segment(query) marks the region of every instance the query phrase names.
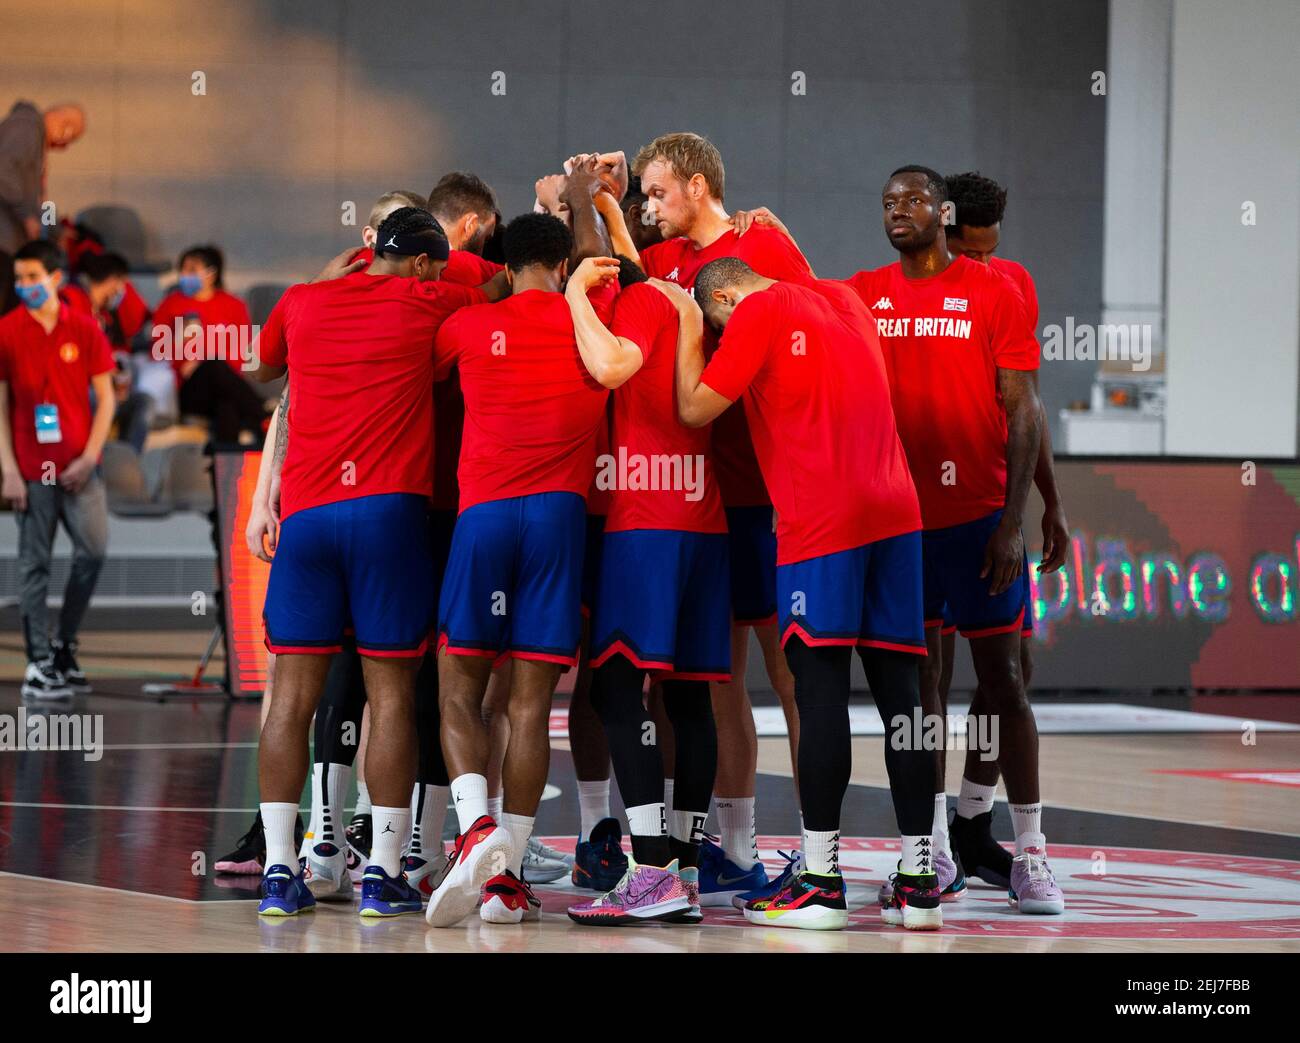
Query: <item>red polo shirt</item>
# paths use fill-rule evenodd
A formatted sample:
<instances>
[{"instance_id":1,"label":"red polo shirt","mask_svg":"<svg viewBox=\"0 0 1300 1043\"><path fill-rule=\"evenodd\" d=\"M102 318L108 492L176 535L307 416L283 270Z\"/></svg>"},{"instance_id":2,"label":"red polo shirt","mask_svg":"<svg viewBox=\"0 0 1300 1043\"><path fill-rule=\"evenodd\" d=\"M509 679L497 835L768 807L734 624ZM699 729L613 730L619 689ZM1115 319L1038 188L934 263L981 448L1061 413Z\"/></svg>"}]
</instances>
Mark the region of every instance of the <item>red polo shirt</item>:
<instances>
[{"instance_id":1,"label":"red polo shirt","mask_svg":"<svg viewBox=\"0 0 1300 1043\"><path fill-rule=\"evenodd\" d=\"M111 347L92 316L61 304L57 323L49 335L26 308L19 307L0 319L0 380L8 383L8 400L14 446L21 474L26 481L41 481L45 462L54 462L56 475L84 451L89 436L92 419L89 396L92 377L114 370ZM35 407L47 403L57 406L61 439L58 443L38 443L36 435Z\"/></svg>"}]
</instances>

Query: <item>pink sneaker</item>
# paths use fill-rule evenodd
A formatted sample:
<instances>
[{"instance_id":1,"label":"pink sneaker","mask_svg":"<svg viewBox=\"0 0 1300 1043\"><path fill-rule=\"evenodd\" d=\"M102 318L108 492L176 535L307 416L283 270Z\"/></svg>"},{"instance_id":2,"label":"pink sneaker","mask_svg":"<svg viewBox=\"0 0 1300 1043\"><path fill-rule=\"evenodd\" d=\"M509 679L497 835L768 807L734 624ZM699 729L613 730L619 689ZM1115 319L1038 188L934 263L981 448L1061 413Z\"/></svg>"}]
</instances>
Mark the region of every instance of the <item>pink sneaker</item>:
<instances>
[{"instance_id":1,"label":"pink sneaker","mask_svg":"<svg viewBox=\"0 0 1300 1043\"><path fill-rule=\"evenodd\" d=\"M1058 915L1063 913L1065 908L1063 893L1056 883L1042 849L1028 846L1023 853L1013 858L1008 903L1022 913L1033 914Z\"/></svg>"},{"instance_id":2,"label":"pink sneaker","mask_svg":"<svg viewBox=\"0 0 1300 1043\"><path fill-rule=\"evenodd\" d=\"M690 901L678 875L678 864L675 859L665 868L641 866L629 860L629 867L621 881L613 890L590 901L569 907L568 914L574 922L598 925L620 925L649 921L674 920L690 908Z\"/></svg>"}]
</instances>

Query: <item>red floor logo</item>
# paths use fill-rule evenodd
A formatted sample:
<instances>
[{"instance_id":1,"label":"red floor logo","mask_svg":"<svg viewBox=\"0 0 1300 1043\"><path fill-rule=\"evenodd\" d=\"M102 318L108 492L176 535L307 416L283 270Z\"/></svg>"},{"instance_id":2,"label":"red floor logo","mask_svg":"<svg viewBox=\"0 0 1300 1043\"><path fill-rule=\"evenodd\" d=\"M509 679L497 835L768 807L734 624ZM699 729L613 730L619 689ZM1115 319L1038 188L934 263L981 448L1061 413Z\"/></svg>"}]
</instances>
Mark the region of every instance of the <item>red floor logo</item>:
<instances>
[{"instance_id":1,"label":"red floor logo","mask_svg":"<svg viewBox=\"0 0 1300 1043\"><path fill-rule=\"evenodd\" d=\"M1110 847L1049 844L1049 861L1067 900L1063 916L1032 916L1018 913L1007 904L1006 892L973 880L964 900L944 904L944 934L990 937L1121 939L1300 939L1300 862L1251 857ZM841 837L840 865L848 883L851 914L850 930L895 932L880 922L875 902L878 885L896 868L899 844L896 839ZM798 847L797 837L760 837L760 851L772 874L786 864L777 851ZM706 909L706 923L743 928L749 926L738 911L728 908ZM566 887L540 888L547 911L557 911L573 900L574 892ZM544 838L547 844L571 851L572 838Z\"/></svg>"}]
</instances>

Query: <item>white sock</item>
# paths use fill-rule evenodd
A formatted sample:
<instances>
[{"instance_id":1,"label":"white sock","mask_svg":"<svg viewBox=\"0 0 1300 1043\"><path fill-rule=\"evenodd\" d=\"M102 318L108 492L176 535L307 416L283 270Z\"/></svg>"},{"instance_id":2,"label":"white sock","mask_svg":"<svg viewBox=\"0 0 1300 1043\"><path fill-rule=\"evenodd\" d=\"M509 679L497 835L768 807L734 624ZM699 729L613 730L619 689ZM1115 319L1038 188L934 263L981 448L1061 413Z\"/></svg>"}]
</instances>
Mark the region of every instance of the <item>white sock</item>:
<instances>
[{"instance_id":1,"label":"white sock","mask_svg":"<svg viewBox=\"0 0 1300 1043\"><path fill-rule=\"evenodd\" d=\"M665 807L670 810L673 808L674 794L674 779L670 777L666 777L664 784L664 798Z\"/></svg>"},{"instance_id":2,"label":"white sock","mask_svg":"<svg viewBox=\"0 0 1300 1043\"><path fill-rule=\"evenodd\" d=\"M628 821L630 836L659 837L666 836L668 831L665 805L662 803L651 803L625 809Z\"/></svg>"},{"instance_id":3,"label":"white sock","mask_svg":"<svg viewBox=\"0 0 1300 1043\"><path fill-rule=\"evenodd\" d=\"M488 813L487 782L486 777L480 774L465 774L451 780L450 791L456 809L460 834L466 834L475 821Z\"/></svg>"},{"instance_id":4,"label":"white sock","mask_svg":"<svg viewBox=\"0 0 1300 1043\"><path fill-rule=\"evenodd\" d=\"M533 831L534 817L516 815L511 813L503 813L501 823L509 832L512 844L511 862L509 867L516 877L520 877L522 862L528 841Z\"/></svg>"},{"instance_id":5,"label":"white sock","mask_svg":"<svg viewBox=\"0 0 1300 1043\"><path fill-rule=\"evenodd\" d=\"M366 783L359 779L357 784L358 788L358 794L356 807L354 813L357 815L372 814L372 804Z\"/></svg>"},{"instance_id":6,"label":"white sock","mask_svg":"<svg viewBox=\"0 0 1300 1043\"><path fill-rule=\"evenodd\" d=\"M679 810L675 809L668 813L669 821L669 833L671 838L681 843L698 845L702 840L708 815L707 810L699 811Z\"/></svg>"},{"instance_id":7,"label":"white sock","mask_svg":"<svg viewBox=\"0 0 1300 1043\"><path fill-rule=\"evenodd\" d=\"M487 813L496 821L500 823L502 819L503 809L503 796L497 796L495 797L489 797L487 803Z\"/></svg>"},{"instance_id":8,"label":"white sock","mask_svg":"<svg viewBox=\"0 0 1300 1043\"><path fill-rule=\"evenodd\" d=\"M609 798L610 794L610 779L588 781L578 780L577 784L580 809L580 839L585 840L589 838L592 830L598 822L610 816Z\"/></svg>"},{"instance_id":9,"label":"white sock","mask_svg":"<svg viewBox=\"0 0 1300 1043\"><path fill-rule=\"evenodd\" d=\"M721 837L721 846L727 858L739 867L746 869L760 861L756 842L754 805L756 799L752 797L715 797L715 805Z\"/></svg>"},{"instance_id":10,"label":"white sock","mask_svg":"<svg viewBox=\"0 0 1300 1043\"><path fill-rule=\"evenodd\" d=\"M942 853L951 858L946 797L946 793L935 794L934 813L932 831L935 853Z\"/></svg>"},{"instance_id":11,"label":"white sock","mask_svg":"<svg viewBox=\"0 0 1300 1043\"><path fill-rule=\"evenodd\" d=\"M818 875L837 875L839 871L838 855L839 851L839 830L829 831L811 831L804 829L802 833L803 854L806 871Z\"/></svg>"},{"instance_id":12,"label":"white sock","mask_svg":"<svg viewBox=\"0 0 1300 1043\"><path fill-rule=\"evenodd\" d=\"M992 810L996 791L996 785L982 785L963 777L957 805L957 816L968 820Z\"/></svg>"},{"instance_id":13,"label":"white sock","mask_svg":"<svg viewBox=\"0 0 1300 1043\"><path fill-rule=\"evenodd\" d=\"M294 849L295 831L299 811L297 803L281 802L261 802L260 807L267 847L266 868L276 865L285 865L294 873L299 872L299 863Z\"/></svg>"},{"instance_id":14,"label":"white sock","mask_svg":"<svg viewBox=\"0 0 1300 1043\"><path fill-rule=\"evenodd\" d=\"M443 854L442 833L448 805L450 787L417 783L414 788L412 799L412 829L409 854L430 860Z\"/></svg>"},{"instance_id":15,"label":"white sock","mask_svg":"<svg viewBox=\"0 0 1300 1043\"><path fill-rule=\"evenodd\" d=\"M1010 804L1010 808L1015 836L1015 850L1017 855L1023 854L1026 848L1035 847L1043 854L1046 850L1045 837L1041 831L1041 818L1042 806L1041 802L1027 805Z\"/></svg>"},{"instance_id":16,"label":"white sock","mask_svg":"<svg viewBox=\"0 0 1300 1043\"><path fill-rule=\"evenodd\" d=\"M401 851L407 840L411 827L411 811L409 805L400 807L372 806L373 821L372 846L369 864L381 867L388 876L395 877L401 873Z\"/></svg>"},{"instance_id":17,"label":"white sock","mask_svg":"<svg viewBox=\"0 0 1300 1043\"><path fill-rule=\"evenodd\" d=\"M932 854L932 839L931 835L917 836L902 835L901 854L899 873L910 875L922 875L934 873Z\"/></svg>"}]
</instances>

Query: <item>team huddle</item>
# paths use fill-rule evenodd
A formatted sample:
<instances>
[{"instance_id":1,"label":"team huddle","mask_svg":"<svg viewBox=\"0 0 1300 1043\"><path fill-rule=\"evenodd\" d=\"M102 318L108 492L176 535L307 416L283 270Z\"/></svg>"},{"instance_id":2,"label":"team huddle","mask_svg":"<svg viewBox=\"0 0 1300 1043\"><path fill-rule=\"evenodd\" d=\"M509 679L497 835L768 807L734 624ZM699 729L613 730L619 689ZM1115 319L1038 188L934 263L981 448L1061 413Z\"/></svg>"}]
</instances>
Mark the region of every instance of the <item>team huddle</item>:
<instances>
[{"instance_id":1,"label":"team huddle","mask_svg":"<svg viewBox=\"0 0 1300 1043\"><path fill-rule=\"evenodd\" d=\"M500 228L492 190L472 175L448 174L428 197L391 191L374 206L360 252L340 254L315 280L287 290L259 335L260 380L288 377L260 470L249 548L272 562L264 618L275 673L260 744L262 915L297 915L321 900L351 901L359 874L362 917L420 913L434 926L453 926L475 911L496 925L537 918L542 905L531 887L567 875L592 897L566 909L581 924L701 923L703 906L735 905L753 925L843 930L851 912L839 863L840 814L851 776L850 671L856 651L885 728L885 760L900 839L899 867L877 896L883 922L913 930L940 929L943 904L965 897L968 874L1003 888L1021 914L1063 913L1041 830L1036 727L1026 696L1032 614L1022 523L1031 483L1044 500L1042 572L1061 566L1067 539L1037 387L1037 297L1025 268L994 256L1006 194L990 179L904 166L889 176L881 197L885 233L900 260L838 281L816 277L792 233L771 211L726 212L722 157L704 137L681 132L655 138L628 164L621 152L577 156L537 184L537 207ZM744 678L752 629L788 725L802 845L772 878L758 855L754 808L757 741ZM944 747L923 741L915 722L945 714L956 632L967 637L978 681L969 718L996 720L996 750L970 748L952 820L945 795ZM531 836L549 771L551 698L565 670L576 669L568 725L582 822L571 859ZM993 839L991 806L1002 775L1014 830L1014 855ZM315 718L312 819L304 832L297 814ZM358 814L344 830L342 799L365 763ZM610 765L625 808L630 854L610 807ZM449 801L458 823L450 854L441 842ZM498 237L504 266L479 256ZM712 800L720 836L704 832Z\"/></svg>"}]
</instances>

